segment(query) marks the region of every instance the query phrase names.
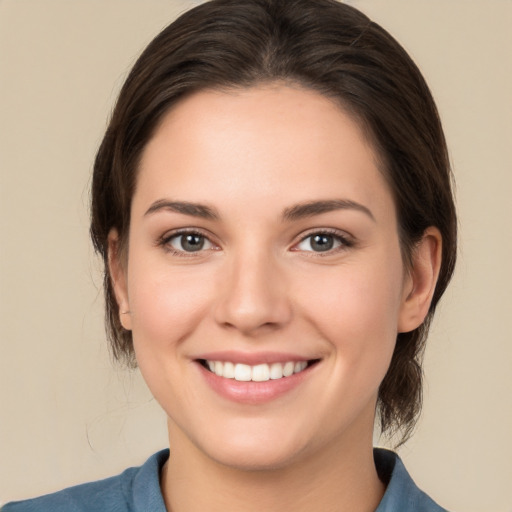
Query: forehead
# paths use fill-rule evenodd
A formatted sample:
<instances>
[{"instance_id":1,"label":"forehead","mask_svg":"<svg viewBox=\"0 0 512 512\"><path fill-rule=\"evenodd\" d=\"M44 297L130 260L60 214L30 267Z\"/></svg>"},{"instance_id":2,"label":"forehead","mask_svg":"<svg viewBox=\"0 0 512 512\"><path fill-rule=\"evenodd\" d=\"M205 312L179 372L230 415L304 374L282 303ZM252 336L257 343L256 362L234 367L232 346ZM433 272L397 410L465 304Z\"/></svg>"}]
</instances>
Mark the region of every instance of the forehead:
<instances>
[{"instance_id":1,"label":"forehead","mask_svg":"<svg viewBox=\"0 0 512 512\"><path fill-rule=\"evenodd\" d=\"M249 204L272 200L276 207L307 200L341 197L389 209L391 198L388 187L378 167L375 152L357 123L333 101L316 92L302 88L276 84L245 89L225 91L207 90L196 93L179 102L163 119L142 154L134 206L156 200L166 195L174 198L205 202L219 201L236 206L236 198L240 200L238 205L247 209Z\"/></svg>"}]
</instances>

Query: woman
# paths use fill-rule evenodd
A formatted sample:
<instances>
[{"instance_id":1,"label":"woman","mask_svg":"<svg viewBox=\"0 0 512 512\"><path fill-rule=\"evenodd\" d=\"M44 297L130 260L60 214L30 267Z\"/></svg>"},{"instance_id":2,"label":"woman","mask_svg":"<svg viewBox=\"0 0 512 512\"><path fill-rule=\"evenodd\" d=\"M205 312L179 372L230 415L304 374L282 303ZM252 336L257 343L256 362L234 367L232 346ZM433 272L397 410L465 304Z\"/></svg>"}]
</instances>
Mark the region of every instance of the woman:
<instances>
[{"instance_id":1,"label":"woman","mask_svg":"<svg viewBox=\"0 0 512 512\"><path fill-rule=\"evenodd\" d=\"M115 355L139 366L148 386L167 414L171 455L165 450L119 476L33 500L6 505L4 510L275 510L280 509L309 510L442 510L415 486L396 454L371 448L375 416L383 433L407 440L421 409L421 357L432 314L453 272L456 248L456 223L446 145L434 103L422 76L402 48L380 27L351 7L329 0L214 0L189 11L159 34L138 59L123 88L94 165L91 235L104 261L108 330Z\"/></svg>"}]
</instances>

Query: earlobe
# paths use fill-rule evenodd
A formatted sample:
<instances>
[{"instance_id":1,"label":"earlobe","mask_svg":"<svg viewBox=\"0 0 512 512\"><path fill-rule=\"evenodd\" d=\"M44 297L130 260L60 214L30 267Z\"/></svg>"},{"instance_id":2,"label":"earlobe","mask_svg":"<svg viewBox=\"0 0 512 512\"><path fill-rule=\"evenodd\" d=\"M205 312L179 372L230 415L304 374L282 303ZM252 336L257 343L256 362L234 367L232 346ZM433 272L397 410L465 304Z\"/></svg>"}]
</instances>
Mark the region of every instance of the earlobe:
<instances>
[{"instance_id":1,"label":"earlobe","mask_svg":"<svg viewBox=\"0 0 512 512\"><path fill-rule=\"evenodd\" d=\"M428 313L436 285L440 270L442 250L442 237L437 227L429 227L425 231L421 240L412 252L412 267L409 271L404 289L404 296L402 302L398 325L398 332L409 332L420 326Z\"/></svg>"},{"instance_id":2,"label":"earlobe","mask_svg":"<svg viewBox=\"0 0 512 512\"><path fill-rule=\"evenodd\" d=\"M127 330L131 330L131 322L130 309L129 305L125 262L121 253L119 237L117 230L113 229L109 232L108 239L108 257L109 273L119 310L119 317L121 325Z\"/></svg>"}]
</instances>

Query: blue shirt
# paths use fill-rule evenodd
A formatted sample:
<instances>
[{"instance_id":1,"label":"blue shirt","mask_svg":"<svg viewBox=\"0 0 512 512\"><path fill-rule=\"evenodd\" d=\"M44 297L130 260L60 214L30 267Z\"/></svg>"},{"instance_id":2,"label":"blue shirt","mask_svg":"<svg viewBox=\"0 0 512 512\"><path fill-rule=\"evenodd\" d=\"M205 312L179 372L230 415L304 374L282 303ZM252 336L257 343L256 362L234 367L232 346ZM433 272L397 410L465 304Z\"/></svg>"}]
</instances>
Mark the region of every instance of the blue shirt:
<instances>
[{"instance_id":1,"label":"blue shirt","mask_svg":"<svg viewBox=\"0 0 512 512\"><path fill-rule=\"evenodd\" d=\"M153 455L140 467L129 468L117 476L68 488L55 493L32 499L9 503L2 508L0 512L162 512L166 511L159 483L160 470L169 456L169 450L163 450ZM388 486L376 512L446 512L417 487L407 472L400 458L393 452L376 447L374 451L375 462L379 478Z\"/></svg>"}]
</instances>

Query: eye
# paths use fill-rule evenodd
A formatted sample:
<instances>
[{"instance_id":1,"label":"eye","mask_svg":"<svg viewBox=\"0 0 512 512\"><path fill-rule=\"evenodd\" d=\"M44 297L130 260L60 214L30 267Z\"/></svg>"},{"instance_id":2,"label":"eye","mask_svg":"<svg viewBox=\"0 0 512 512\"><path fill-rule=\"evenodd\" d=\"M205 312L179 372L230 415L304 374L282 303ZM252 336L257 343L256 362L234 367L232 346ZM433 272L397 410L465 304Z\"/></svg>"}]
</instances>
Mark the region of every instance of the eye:
<instances>
[{"instance_id":1,"label":"eye","mask_svg":"<svg viewBox=\"0 0 512 512\"><path fill-rule=\"evenodd\" d=\"M309 235L304 238L295 246L297 250L311 252L323 253L336 250L345 247L349 247L353 244L347 240L343 235L326 232L317 232Z\"/></svg>"},{"instance_id":2,"label":"eye","mask_svg":"<svg viewBox=\"0 0 512 512\"><path fill-rule=\"evenodd\" d=\"M199 233L193 232L183 232L168 237L163 241L166 246L171 248L172 252L179 253L193 253L214 248L213 243L205 236Z\"/></svg>"}]
</instances>

